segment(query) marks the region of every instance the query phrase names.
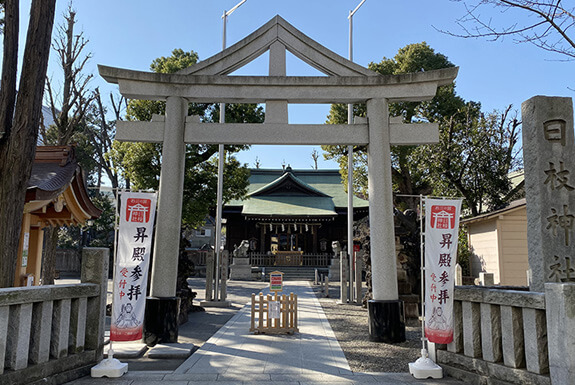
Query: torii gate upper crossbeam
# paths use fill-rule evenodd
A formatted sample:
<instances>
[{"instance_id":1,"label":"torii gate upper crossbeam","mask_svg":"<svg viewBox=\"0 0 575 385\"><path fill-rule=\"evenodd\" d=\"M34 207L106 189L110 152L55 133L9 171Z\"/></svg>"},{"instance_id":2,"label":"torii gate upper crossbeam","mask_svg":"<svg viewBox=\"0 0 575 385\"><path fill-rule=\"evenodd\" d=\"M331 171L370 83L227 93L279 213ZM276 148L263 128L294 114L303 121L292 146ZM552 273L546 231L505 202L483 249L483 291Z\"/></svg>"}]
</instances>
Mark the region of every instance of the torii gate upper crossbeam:
<instances>
[{"instance_id":1,"label":"torii gate upper crossbeam","mask_svg":"<svg viewBox=\"0 0 575 385\"><path fill-rule=\"evenodd\" d=\"M170 96L177 96L185 98L190 102L207 103L264 103L269 100L284 100L290 103L365 103L368 99L385 98L390 102L427 100L434 97L438 86L451 83L457 75L459 67L409 74L365 77L348 77L246 76L222 76L165 74L128 70L98 65L100 75L110 82L119 84L121 94L128 98L138 99L163 100Z\"/></svg>"}]
</instances>

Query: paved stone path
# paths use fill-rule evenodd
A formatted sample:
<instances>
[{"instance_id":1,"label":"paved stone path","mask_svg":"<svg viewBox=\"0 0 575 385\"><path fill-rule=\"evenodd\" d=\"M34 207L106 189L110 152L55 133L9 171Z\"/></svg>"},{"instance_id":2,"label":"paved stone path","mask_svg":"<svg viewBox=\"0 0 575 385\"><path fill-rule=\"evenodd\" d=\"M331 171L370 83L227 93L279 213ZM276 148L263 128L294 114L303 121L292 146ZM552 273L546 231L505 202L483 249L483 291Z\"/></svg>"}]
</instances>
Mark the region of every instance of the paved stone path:
<instances>
[{"instance_id":1,"label":"paved stone path","mask_svg":"<svg viewBox=\"0 0 575 385\"><path fill-rule=\"evenodd\" d=\"M250 322L250 309L247 305L235 315L197 351L174 371L150 371L130 372L118 379L99 378L95 379L87 377L68 383L72 385L91 385L95 384L126 385L197 385L201 384L222 385L249 384L299 385L324 383L332 385L349 384L462 384L455 379L429 380L416 380L407 373L352 373L318 300L307 282L287 282L283 293L293 292L298 295L298 325L300 332L293 335L255 335L249 332Z\"/></svg>"}]
</instances>

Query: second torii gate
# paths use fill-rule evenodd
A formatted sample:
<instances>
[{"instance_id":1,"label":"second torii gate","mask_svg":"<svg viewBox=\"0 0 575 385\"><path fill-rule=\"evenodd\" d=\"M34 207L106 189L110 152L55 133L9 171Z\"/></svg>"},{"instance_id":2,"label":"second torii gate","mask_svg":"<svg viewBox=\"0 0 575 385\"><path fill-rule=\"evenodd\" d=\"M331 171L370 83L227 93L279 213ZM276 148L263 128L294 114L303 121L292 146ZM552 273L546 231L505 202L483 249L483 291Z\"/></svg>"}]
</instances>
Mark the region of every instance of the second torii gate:
<instances>
[{"instance_id":1,"label":"second torii gate","mask_svg":"<svg viewBox=\"0 0 575 385\"><path fill-rule=\"evenodd\" d=\"M166 100L166 115L148 122L117 122L116 141L163 142L162 162L153 265L151 277L151 299L161 311L177 313L176 284L183 190L185 143L217 144L368 145L368 159L369 209L373 291L373 300L369 302L370 336L375 341L400 342L406 339L402 302L398 298L393 212L390 145L414 145L438 142L438 127L434 123L405 124L390 122L388 107L389 102L430 100L439 86L451 83L457 75L458 67L440 70L399 75L382 76L336 54L309 38L278 15L243 40L206 60L173 74L154 73L99 66L100 75L109 82L119 84L121 95L131 99ZM288 124L288 103L344 104L367 103L367 119L357 118L354 125ZM187 117L187 103L266 103L265 124L200 123L199 117ZM286 50L328 76L307 77L286 76ZM270 51L269 76L228 76L234 71L266 52ZM160 342L177 342L177 325L165 323L156 332Z\"/></svg>"}]
</instances>

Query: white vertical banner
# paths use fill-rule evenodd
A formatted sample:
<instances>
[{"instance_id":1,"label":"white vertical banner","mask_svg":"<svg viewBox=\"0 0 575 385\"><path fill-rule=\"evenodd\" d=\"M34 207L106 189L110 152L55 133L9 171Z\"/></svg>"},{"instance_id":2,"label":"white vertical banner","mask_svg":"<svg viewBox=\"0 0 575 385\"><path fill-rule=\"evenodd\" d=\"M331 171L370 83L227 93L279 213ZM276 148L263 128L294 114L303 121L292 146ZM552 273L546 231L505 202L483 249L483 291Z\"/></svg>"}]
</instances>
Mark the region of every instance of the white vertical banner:
<instances>
[{"instance_id":1,"label":"white vertical banner","mask_svg":"<svg viewBox=\"0 0 575 385\"><path fill-rule=\"evenodd\" d=\"M153 228L157 197L157 193L143 193L127 192L121 194L120 219L114 279L112 321L111 319L110 337L111 341L129 341L138 340L142 338L146 293L153 232Z\"/></svg>"},{"instance_id":2,"label":"white vertical banner","mask_svg":"<svg viewBox=\"0 0 575 385\"><path fill-rule=\"evenodd\" d=\"M455 270L458 241L459 219L461 204L461 200L451 200L425 199L425 219L426 223L425 232L425 335L430 342L442 344L447 344L453 341L453 305Z\"/></svg>"}]
</instances>

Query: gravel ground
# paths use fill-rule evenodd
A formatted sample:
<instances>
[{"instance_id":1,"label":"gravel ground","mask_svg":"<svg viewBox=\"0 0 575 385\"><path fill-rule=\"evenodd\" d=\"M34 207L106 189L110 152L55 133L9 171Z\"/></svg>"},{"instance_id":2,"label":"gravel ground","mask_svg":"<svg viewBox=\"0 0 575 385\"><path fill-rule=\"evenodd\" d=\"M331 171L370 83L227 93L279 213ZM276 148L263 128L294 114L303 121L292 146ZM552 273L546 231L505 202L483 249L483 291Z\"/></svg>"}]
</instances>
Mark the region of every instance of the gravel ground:
<instances>
[{"instance_id":1,"label":"gravel ground","mask_svg":"<svg viewBox=\"0 0 575 385\"><path fill-rule=\"evenodd\" d=\"M368 322L368 310L359 305L337 304L339 296L339 285L330 285L330 299L325 297L318 285L313 287L339 343L353 372L409 372L408 363L413 362L420 356L421 346L421 326L417 320L409 320L406 329L406 341L398 344L390 344L369 341Z\"/></svg>"}]
</instances>

